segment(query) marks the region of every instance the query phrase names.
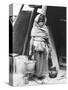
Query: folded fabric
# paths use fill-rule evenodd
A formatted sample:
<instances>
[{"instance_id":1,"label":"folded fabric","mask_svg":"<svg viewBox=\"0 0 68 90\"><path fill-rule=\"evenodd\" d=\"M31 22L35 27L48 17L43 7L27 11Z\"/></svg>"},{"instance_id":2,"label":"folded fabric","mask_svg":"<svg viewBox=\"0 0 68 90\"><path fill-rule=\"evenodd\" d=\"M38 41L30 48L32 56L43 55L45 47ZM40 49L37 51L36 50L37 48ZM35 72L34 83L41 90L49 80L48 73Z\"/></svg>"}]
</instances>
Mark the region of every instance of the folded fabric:
<instances>
[{"instance_id":1,"label":"folded fabric","mask_svg":"<svg viewBox=\"0 0 68 90\"><path fill-rule=\"evenodd\" d=\"M43 37L48 38L49 36L48 30L46 26L44 25L43 27L39 27L36 23L35 26L34 24L31 32L31 36Z\"/></svg>"},{"instance_id":2,"label":"folded fabric","mask_svg":"<svg viewBox=\"0 0 68 90\"><path fill-rule=\"evenodd\" d=\"M43 42L38 41L34 41L34 46L36 51L44 51L45 45L45 43Z\"/></svg>"}]
</instances>

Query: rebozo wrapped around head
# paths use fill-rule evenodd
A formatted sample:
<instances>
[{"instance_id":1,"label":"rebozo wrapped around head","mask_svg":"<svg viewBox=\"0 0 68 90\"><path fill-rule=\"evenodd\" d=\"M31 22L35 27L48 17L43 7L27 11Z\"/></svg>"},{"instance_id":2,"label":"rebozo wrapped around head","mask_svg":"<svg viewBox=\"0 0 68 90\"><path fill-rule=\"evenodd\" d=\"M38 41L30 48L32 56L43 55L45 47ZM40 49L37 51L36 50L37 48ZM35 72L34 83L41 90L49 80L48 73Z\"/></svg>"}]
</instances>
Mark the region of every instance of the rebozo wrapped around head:
<instances>
[{"instance_id":1,"label":"rebozo wrapped around head","mask_svg":"<svg viewBox=\"0 0 68 90\"><path fill-rule=\"evenodd\" d=\"M45 16L42 14L38 14L35 19L35 21L38 25L39 22L44 22L45 24L47 20L46 16Z\"/></svg>"}]
</instances>

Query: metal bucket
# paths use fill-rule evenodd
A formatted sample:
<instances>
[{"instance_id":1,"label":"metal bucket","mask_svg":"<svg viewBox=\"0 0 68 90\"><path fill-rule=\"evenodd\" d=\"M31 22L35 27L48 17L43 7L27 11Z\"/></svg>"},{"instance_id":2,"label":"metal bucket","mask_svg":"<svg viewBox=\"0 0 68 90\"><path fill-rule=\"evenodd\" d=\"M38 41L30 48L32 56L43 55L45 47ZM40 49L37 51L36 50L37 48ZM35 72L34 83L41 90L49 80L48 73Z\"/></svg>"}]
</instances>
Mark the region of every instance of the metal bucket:
<instances>
[{"instance_id":1,"label":"metal bucket","mask_svg":"<svg viewBox=\"0 0 68 90\"><path fill-rule=\"evenodd\" d=\"M34 72L35 65L36 61L34 59L33 61L29 60L27 60L29 61L25 63L26 65L26 72L30 72L30 73Z\"/></svg>"},{"instance_id":2,"label":"metal bucket","mask_svg":"<svg viewBox=\"0 0 68 90\"><path fill-rule=\"evenodd\" d=\"M16 73L20 74L18 73L25 74L26 72L26 67L25 62L29 61L28 60L28 57L26 56L19 56L15 58L15 63L16 71L15 69Z\"/></svg>"},{"instance_id":3,"label":"metal bucket","mask_svg":"<svg viewBox=\"0 0 68 90\"><path fill-rule=\"evenodd\" d=\"M24 75L29 72L32 73L30 72L34 72L35 65L36 61L34 59L33 61L29 60L28 61L28 57L23 55L24 56L18 56L14 58L14 72L18 74L19 74L19 73Z\"/></svg>"}]
</instances>

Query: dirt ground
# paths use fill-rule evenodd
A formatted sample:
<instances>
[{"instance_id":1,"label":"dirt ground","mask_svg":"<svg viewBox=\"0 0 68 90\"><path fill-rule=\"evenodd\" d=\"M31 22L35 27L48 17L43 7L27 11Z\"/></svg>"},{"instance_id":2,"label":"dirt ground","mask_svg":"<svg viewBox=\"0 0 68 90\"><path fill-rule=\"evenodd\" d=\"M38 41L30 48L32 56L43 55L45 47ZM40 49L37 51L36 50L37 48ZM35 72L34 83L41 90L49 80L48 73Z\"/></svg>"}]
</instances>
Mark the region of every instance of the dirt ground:
<instances>
[{"instance_id":1,"label":"dirt ground","mask_svg":"<svg viewBox=\"0 0 68 90\"><path fill-rule=\"evenodd\" d=\"M38 80L27 80L27 78L25 79L26 81L25 83L23 76L24 78L24 76L20 74L15 74L14 72L13 77L13 83L12 81L14 87L15 86L24 86L31 85L29 86L35 85L46 84L44 85L49 84L65 84L66 82L67 77L66 76L66 70L59 70L59 72L56 78L52 78L54 79L47 77L49 78L45 78L42 82L41 84ZM10 74L10 79L12 75L13 74ZM11 78L10 81L11 83Z\"/></svg>"}]
</instances>

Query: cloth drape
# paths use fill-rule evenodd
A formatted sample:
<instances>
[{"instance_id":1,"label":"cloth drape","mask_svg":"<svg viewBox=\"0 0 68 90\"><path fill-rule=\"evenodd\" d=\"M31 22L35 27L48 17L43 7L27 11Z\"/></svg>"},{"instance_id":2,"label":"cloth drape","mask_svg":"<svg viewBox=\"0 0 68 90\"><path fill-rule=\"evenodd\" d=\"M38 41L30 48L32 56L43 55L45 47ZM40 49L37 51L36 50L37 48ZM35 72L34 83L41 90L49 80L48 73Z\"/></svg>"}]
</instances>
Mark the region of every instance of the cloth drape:
<instances>
[{"instance_id":1,"label":"cloth drape","mask_svg":"<svg viewBox=\"0 0 68 90\"><path fill-rule=\"evenodd\" d=\"M43 25L43 27L38 27L40 26L36 23L34 23L31 33L31 38L33 39L32 46L33 47L32 50L32 56L33 54L35 61L36 59L36 64L35 75L39 77L46 75L47 75L48 71L48 53L49 55L48 41L49 35L46 25Z\"/></svg>"}]
</instances>

